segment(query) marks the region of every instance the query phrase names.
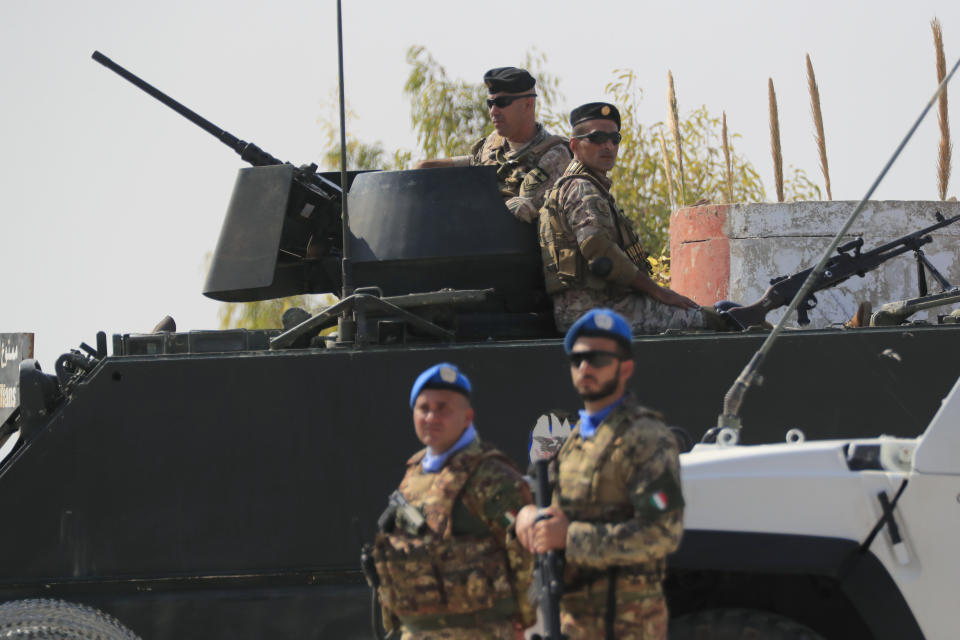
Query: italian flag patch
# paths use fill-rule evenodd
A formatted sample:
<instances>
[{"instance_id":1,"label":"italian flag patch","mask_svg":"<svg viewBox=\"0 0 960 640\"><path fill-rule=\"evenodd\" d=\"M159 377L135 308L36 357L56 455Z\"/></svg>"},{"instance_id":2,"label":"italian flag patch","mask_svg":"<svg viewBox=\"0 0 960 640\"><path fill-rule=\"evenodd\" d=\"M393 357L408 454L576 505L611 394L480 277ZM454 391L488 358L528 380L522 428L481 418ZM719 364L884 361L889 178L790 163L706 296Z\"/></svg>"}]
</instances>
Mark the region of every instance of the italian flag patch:
<instances>
[{"instance_id":1,"label":"italian flag patch","mask_svg":"<svg viewBox=\"0 0 960 640\"><path fill-rule=\"evenodd\" d=\"M665 511L668 506L668 501L666 493L662 491L659 491L651 495L650 500L651 504L656 508L661 511Z\"/></svg>"},{"instance_id":2,"label":"italian flag patch","mask_svg":"<svg viewBox=\"0 0 960 640\"><path fill-rule=\"evenodd\" d=\"M510 510L505 512L503 516L507 526L511 526L515 523L518 512L515 510Z\"/></svg>"}]
</instances>

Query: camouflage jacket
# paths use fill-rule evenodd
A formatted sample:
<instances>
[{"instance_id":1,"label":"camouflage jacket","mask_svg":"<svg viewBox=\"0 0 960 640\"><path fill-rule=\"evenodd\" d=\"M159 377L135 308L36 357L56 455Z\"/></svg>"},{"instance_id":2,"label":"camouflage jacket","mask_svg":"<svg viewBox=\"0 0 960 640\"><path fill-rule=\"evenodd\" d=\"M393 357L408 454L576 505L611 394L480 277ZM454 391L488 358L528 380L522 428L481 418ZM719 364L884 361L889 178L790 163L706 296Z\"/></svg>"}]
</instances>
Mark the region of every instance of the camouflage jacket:
<instances>
[{"instance_id":1,"label":"camouflage jacket","mask_svg":"<svg viewBox=\"0 0 960 640\"><path fill-rule=\"evenodd\" d=\"M419 535L405 530L398 519L394 532L378 534L374 554L381 582L380 593L387 620L395 614L405 628L425 630L459 625L460 618L474 622L515 618L529 625L536 616L526 598L532 575L532 557L518 544L513 529L516 512L532 501L530 491L519 472L505 456L489 445L475 441L451 457L438 473L424 473L421 464L425 449L408 459L406 474L399 489L409 503L424 515L428 529Z\"/></svg>"},{"instance_id":2,"label":"camouflage jacket","mask_svg":"<svg viewBox=\"0 0 960 640\"><path fill-rule=\"evenodd\" d=\"M539 123L536 134L527 144L513 151L508 141L495 132L478 141L471 147L470 155L459 158L463 164L497 166L498 185L509 209L518 219L532 223L537 219L539 209L543 204L545 195L564 171L571 158L567 138L551 134Z\"/></svg>"},{"instance_id":3,"label":"camouflage jacket","mask_svg":"<svg viewBox=\"0 0 960 640\"><path fill-rule=\"evenodd\" d=\"M605 176L592 171L577 160L573 160L547 195L539 214L539 235L547 292L552 294L570 287L627 291L640 269L649 274L650 268L645 253L633 226L616 204L609 190L612 182ZM599 258L608 258L611 267L608 274L599 276L590 271L590 264Z\"/></svg>"},{"instance_id":4,"label":"camouflage jacket","mask_svg":"<svg viewBox=\"0 0 960 640\"><path fill-rule=\"evenodd\" d=\"M625 582L620 589L659 587L666 555L677 548L682 534L683 499L680 485L678 448L675 438L657 413L638 405L630 393L600 425L592 438L581 438L579 425L573 430L556 458L557 486L553 501L571 519L566 542L567 580L580 585L602 578L606 569L620 567Z\"/></svg>"}]
</instances>

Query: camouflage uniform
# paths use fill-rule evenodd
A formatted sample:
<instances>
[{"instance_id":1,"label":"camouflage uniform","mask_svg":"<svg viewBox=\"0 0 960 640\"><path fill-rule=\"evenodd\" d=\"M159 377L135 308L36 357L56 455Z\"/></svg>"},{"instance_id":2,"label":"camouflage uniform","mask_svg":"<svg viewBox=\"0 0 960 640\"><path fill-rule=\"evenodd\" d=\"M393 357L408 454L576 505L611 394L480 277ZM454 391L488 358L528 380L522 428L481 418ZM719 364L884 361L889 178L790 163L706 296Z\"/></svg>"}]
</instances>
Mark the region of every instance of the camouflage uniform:
<instances>
[{"instance_id":1,"label":"camouflage uniform","mask_svg":"<svg viewBox=\"0 0 960 640\"><path fill-rule=\"evenodd\" d=\"M475 143L470 150L470 155L454 158L456 165L497 165L498 185L506 201L506 206L518 219L532 223L536 221L545 196L570 162L571 156L567 138L550 134L543 126L538 124L536 135L520 149L512 150L509 142L495 132Z\"/></svg>"},{"instance_id":2,"label":"camouflage uniform","mask_svg":"<svg viewBox=\"0 0 960 640\"><path fill-rule=\"evenodd\" d=\"M387 627L401 626L403 640L453 638L512 638L515 619L528 627L536 617L527 597L532 571L532 556L521 547L512 530L517 511L532 501L530 491L513 464L493 447L477 440L451 456L438 473L425 473L420 465L426 450L422 450L407 461L407 471L399 489L409 503L423 514L429 529L419 536L405 530L399 519L393 533L378 533L373 554L381 582L379 591Z\"/></svg>"},{"instance_id":3,"label":"camouflage uniform","mask_svg":"<svg viewBox=\"0 0 960 640\"><path fill-rule=\"evenodd\" d=\"M574 159L547 195L540 213L539 233L547 293L552 294L555 320L558 329L564 331L589 309L600 307L610 308L627 318L634 333L659 333L669 328L704 328L707 322L700 309L687 309L666 305L630 287L631 282L641 270L649 273L649 263L632 225L616 204L609 190L612 183L609 178L591 171ZM598 258L608 258L613 266L610 273L603 277L592 274L588 263Z\"/></svg>"},{"instance_id":4,"label":"camouflage uniform","mask_svg":"<svg viewBox=\"0 0 960 640\"><path fill-rule=\"evenodd\" d=\"M592 438L582 438L579 426L574 429L557 456L555 503L569 518L565 555L566 559L565 592L561 602L562 631L572 640L605 638L605 617L608 612L608 588L614 582L614 636L620 640L646 640L666 638L668 615L662 587L666 555L676 549L681 538L683 501L680 485L677 442L658 414L638 405L629 393L599 426Z\"/></svg>"}]
</instances>

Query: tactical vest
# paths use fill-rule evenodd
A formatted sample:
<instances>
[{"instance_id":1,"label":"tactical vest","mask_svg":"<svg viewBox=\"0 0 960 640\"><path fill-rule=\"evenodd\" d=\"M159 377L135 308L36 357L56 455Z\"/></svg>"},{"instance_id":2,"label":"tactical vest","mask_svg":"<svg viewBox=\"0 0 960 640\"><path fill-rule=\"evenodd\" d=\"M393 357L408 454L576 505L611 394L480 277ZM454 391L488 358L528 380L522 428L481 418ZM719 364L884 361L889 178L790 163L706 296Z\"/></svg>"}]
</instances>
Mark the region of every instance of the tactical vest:
<instances>
[{"instance_id":1,"label":"tactical vest","mask_svg":"<svg viewBox=\"0 0 960 640\"><path fill-rule=\"evenodd\" d=\"M624 522L634 516L635 510L629 496L620 490L615 475L617 470L608 463L623 435L637 418L646 417L661 418L658 413L637 405L632 401L626 400L625 405L614 410L603 423L609 428L599 428L593 438L585 439L579 436L579 426L574 430L564 443L557 455L557 489L555 493L555 502L571 521L614 523ZM625 584L644 585L661 581L665 566L663 560L649 563L619 567L621 588ZM606 579L607 572L593 569L579 570L568 564L566 578L568 592L600 579Z\"/></svg>"},{"instance_id":2,"label":"tactical vest","mask_svg":"<svg viewBox=\"0 0 960 640\"><path fill-rule=\"evenodd\" d=\"M558 179L546 197L540 216L539 235L545 280L545 287L548 294L553 294L573 286L601 290L611 287L607 280L592 273L581 251L575 234L559 210L559 196L562 185L573 180L584 179L594 184L607 201L614 217L614 227L617 233L616 244L641 271L650 274L651 268L641 243L630 222L617 205L613 197L602 183L584 169L582 173L567 174Z\"/></svg>"},{"instance_id":3,"label":"tactical vest","mask_svg":"<svg viewBox=\"0 0 960 640\"><path fill-rule=\"evenodd\" d=\"M557 135L546 135L543 140L529 146L519 154L507 158L508 141L494 131L486 138L481 139L474 144L470 151L470 155L475 157L489 140L494 151L485 158L481 158L481 162L485 164L494 164L498 167L496 173L501 194L506 198L511 198L519 195L520 189L526 175L537 167L540 160L546 152L558 145L568 145L568 139Z\"/></svg>"},{"instance_id":4,"label":"tactical vest","mask_svg":"<svg viewBox=\"0 0 960 640\"><path fill-rule=\"evenodd\" d=\"M399 489L408 502L424 515L428 528L422 536L414 535L397 526L392 533L378 533L374 547L374 558L380 581L380 595L383 606L397 616L405 626L416 628L430 628L440 626L463 626L440 616L457 616L478 623L491 619L508 619L517 609L504 549L490 537L452 536L452 511L469 478L485 460L497 458L510 462L505 456L483 442L455 454L439 472L430 475L421 470L422 451L408 462L408 469Z\"/></svg>"}]
</instances>

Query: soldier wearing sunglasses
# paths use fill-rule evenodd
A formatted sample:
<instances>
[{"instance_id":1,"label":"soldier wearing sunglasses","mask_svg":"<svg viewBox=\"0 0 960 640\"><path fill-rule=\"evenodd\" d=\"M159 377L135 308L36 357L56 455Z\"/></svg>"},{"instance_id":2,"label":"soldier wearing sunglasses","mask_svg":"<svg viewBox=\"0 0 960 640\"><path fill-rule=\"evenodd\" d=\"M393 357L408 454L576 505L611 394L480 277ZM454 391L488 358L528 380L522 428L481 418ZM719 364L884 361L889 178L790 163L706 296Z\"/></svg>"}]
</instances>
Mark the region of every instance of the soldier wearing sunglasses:
<instances>
[{"instance_id":1,"label":"soldier wearing sunglasses","mask_svg":"<svg viewBox=\"0 0 960 640\"><path fill-rule=\"evenodd\" d=\"M498 185L508 208L517 218L531 223L536 220L545 195L565 169L571 158L567 138L550 134L535 118L535 79L525 70L512 67L490 69L483 78L489 93L486 103L495 131L473 145L468 155L450 158L424 160L416 168L434 168L455 166L488 165L497 166Z\"/></svg>"},{"instance_id":2,"label":"soldier wearing sunglasses","mask_svg":"<svg viewBox=\"0 0 960 640\"><path fill-rule=\"evenodd\" d=\"M620 114L614 105L596 102L583 105L571 111L570 121L574 131L569 144L575 158L547 195L539 217L540 239L547 293L552 295L555 319L558 329L566 331L583 312L596 307L609 307L626 317L634 333L659 333L669 328L708 328L727 330L728 324L712 309L703 309L687 297L657 284L650 276L650 265L632 224L617 205L610 192L611 179L606 175L615 165L621 138Z\"/></svg>"},{"instance_id":3,"label":"soldier wearing sunglasses","mask_svg":"<svg viewBox=\"0 0 960 640\"><path fill-rule=\"evenodd\" d=\"M658 413L640 406L625 387L634 370L630 326L623 317L609 309L594 309L577 320L566 334L563 344L569 359L573 385L585 403L580 418L553 462L553 504L539 513L535 506L525 506L517 517L516 530L520 543L535 554L564 549L566 566L564 592L560 603L562 632L571 640L609 638L633 640L665 640L669 615L662 589L666 555L678 547L682 533L683 500L680 483L677 441Z\"/></svg>"}]
</instances>

